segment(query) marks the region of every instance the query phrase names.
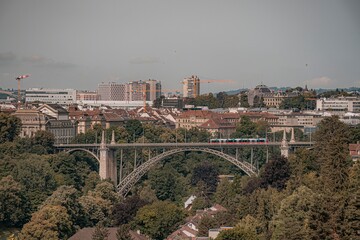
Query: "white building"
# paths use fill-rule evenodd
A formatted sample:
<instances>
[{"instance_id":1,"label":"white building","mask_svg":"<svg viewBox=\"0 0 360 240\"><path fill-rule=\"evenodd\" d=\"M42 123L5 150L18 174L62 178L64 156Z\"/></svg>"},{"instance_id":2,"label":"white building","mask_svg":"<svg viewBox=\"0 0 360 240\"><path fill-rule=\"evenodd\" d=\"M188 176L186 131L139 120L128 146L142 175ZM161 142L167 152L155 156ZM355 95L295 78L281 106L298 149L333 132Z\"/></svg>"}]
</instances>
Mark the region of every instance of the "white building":
<instances>
[{"instance_id":1,"label":"white building","mask_svg":"<svg viewBox=\"0 0 360 240\"><path fill-rule=\"evenodd\" d=\"M35 88L31 88L26 90L25 95L25 101L28 102L37 102L55 104L66 105L71 104L76 102L76 90L72 89L55 89Z\"/></svg>"},{"instance_id":2,"label":"white building","mask_svg":"<svg viewBox=\"0 0 360 240\"><path fill-rule=\"evenodd\" d=\"M322 98L317 100L316 105L316 109L319 111L343 112L360 112L360 99L356 97L341 97L337 98Z\"/></svg>"}]
</instances>

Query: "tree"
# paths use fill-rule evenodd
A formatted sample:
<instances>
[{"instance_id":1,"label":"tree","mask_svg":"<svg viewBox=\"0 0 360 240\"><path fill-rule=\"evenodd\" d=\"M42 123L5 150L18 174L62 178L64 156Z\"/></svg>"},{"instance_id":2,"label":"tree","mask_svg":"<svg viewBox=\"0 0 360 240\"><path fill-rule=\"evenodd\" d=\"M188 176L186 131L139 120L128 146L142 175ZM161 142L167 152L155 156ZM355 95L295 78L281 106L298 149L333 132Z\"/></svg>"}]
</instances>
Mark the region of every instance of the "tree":
<instances>
[{"instance_id":1,"label":"tree","mask_svg":"<svg viewBox=\"0 0 360 240\"><path fill-rule=\"evenodd\" d=\"M41 204L56 188L57 184L55 179L56 175L52 169L47 161L46 156L43 156L26 154L19 156L19 159L12 159L9 163L14 165L12 170L10 174L24 187L25 192L24 193L29 200L31 212L32 211L36 210L37 206Z\"/></svg>"},{"instance_id":2,"label":"tree","mask_svg":"<svg viewBox=\"0 0 360 240\"><path fill-rule=\"evenodd\" d=\"M107 240L109 235L109 231L101 225L100 224L96 225L96 226L94 230L94 232L92 236L92 240Z\"/></svg>"},{"instance_id":3,"label":"tree","mask_svg":"<svg viewBox=\"0 0 360 240\"><path fill-rule=\"evenodd\" d=\"M246 116L242 116L240 121L237 125L236 130L231 136L233 138L240 138L255 137L256 135L256 124L252 122L250 118Z\"/></svg>"},{"instance_id":4,"label":"tree","mask_svg":"<svg viewBox=\"0 0 360 240\"><path fill-rule=\"evenodd\" d=\"M38 211L33 214L30 223L25 224L19 236L20 240L37 240L42 239L53 240L68 239L73 233L72 223L70 218L65 207L56 205L47 205L42 208Z\"/></svg>"},{"instance_id":5,"label":"tree","mask_svg":"<svg viewBox=\"0 0 360 240\"><path fill-rule=\"evenodd\" d=\"M8 114L1 112L0 113L0 143L3 143L8 141L12 141L19 135L21 128L21 120L18 118L9 114Z\"/></svg>"},{"instance_id":6,"label":"tree","mask_svg":"<svg viewBox=\"0 0 360 240\"><path fill-rule=\"evenodd\" d=\"M281 190L285 188L287 180L289 179L291 174L291 170L290 165L288 161L285 157L281 156L282 157L279 157L274 160L268 162L265 166L263 172L260 173L260 186L263 188L267 188L268 186Z\"/></svg>"},{"instance_id":7,"label":"tree","mask_svg":"<svg viewBox=\"0 0 360 240\"><path fill-rule=\"evenodd\" d=\"M128 223L132 221L136 214L139 209L147 204L147 201L146 201L142 199L137 195L133 195L128 197L122 202L116 204L113 209L112 214L113 224L116 226L123 225Z\"/></svg>"},{"instance_id":8,"label":"tree","mask_svg":"<svg viewBox=\"0 0 360 240\"><path fill-rule=\"evenodd\" d=\"M219 227L217 222L216 219L211 216L205 216L201 218L198 228L198 232L197 236L202 237L204 237L208 235L208 233L209 229L216 228L214 227Z\"/></svg>"},{"instance_id":9,"label":"tree","mask_svg":"<svg viewBox=\"0 0 360 240\"><path fill-rule=\"evenodd\" d=\"M241 92L243 93L240 93L240 107L248 108L249 106L248 97L246 93L245 92Z\"/></svg>"},{"instance_id":10,"label":"tree","mask_svg":"<svg viewBox=\"0 0 360 240\"><path fill-rule=\"evenodd\" d=\"M23 224L29 217L29 210L28 202L24 194L23 187L19 183L15 181L11 175L7 176L8 177L3 177L0 181L0 223L7 226L19 226Z\"/></svg>"},{"instance_id":11,"label":"tree","mask_svg":"<svg viewBox=\"0 0 360 240\"><path fill-rule=\"evenodd\" d=\"M85 212L87 217L89 220L91 225L99 224L106 226L111 226L111 220L110 216L114 205L120 202L120 196L116 192L113 184L107 181L103 181L98 184L93 191L89 191L86 196L81 197L79 201Z\"/></svg>"},{"instance_id":12,"label":"tree","mask_svg":"<svg viewBox=\"0 0 360 240\"><path fill-rule=\"evenodd\" d=\"M78 197L79 193L74 187L70 186L66 186L62 185L55 192L43 202L42 207L49 206L61 206L65 208L68 215L70 219L73 224L71 230L74 234L77 227L84 227L87 223L87 219L85 218L85 214L84 210L82 206L78 201Z\"/></svg>"},{"instance_id":13,"label":"tree","mask_svg":"<svg viewBox=\"0 0 360 240\"><path fill-rule=\"evenodd\" d=\"M234 227L236 228L226 230L222 230L217 237L216 240L259 240L259 239L256 234L256 233L253 232L239 227Z\"/></svg>"},{"instance_id":14,"label":"tree","mask_svg":"<svg viewBox=\"0 0 360 240\"><path fill-rule=\"evenodd\" d=\"M42 146L46 151L48 153L53 153L54 149L54 145L55 139L53 134L47 131L40 130L35 133L33 140L33 144L36 145Z\"/></svg>"},{"instance_id":15,"label":"tree","mask_svg":"<svg viewBox=\"0 0 360 240\"><path fill-rule=\"evenodd\" d=\"M315 193L307 187L302 186L295 190L293 194L282 200L280 209L272 221L273 229L272 239L310 239L313 234L312 226L309 224L312 212L313 209L317 207L317 197Z\"/></svg>"},{"instance_id":16,"label":"tree","mask_svg":"<svg viewBox=\"0 0 360 240\"><path fill-rule=\"evenodd\" d=\"M125 128L128 134L130 139L127 139L132 142L136 142L136 139L143 135L143 128L142 123L138 120L128 120L125 125Z\"/></svg>"},{"instance_id":17,"label":"tree","mask_svg":"<svg viewBox=\"0 0 360 240\"><path fill-rule=\"evenodd\" d=\"M149 175L149 179L151 187L155 190L156 197L160 200L168 200L173 201L180 200L184 192L184 187L185 183L180 174L175 171L170 165L166 164L163 168L150 171Z\"/></svg>"},{"instance_id":18,"label":"tree","mask_svg":"<svg viewBox=\"0 0 360 240\"><path fill-rule=\"evenodd\" d=\"M116 234L117 240L128 240L132 239L132 238L130 234L130 226L128 224L124 224L120 226L119 227Z\"/></svg>"},{"instance_id":19,"label":"tree","mask_svg":"<svg viewBox=\"0 0 360 240\"><path fill-rule=\"evenodd\" d=\"M205 187L204 192L206 196L210 193L214 193L216 190L217 185L218 181L219 170L218 169L215 165L211 163L206 161L197 165L194 169L192 173L191 180L191 184L194 186L198 184L201 180L205 185Z\"/></svg>"},{"instance_id":20,"label":"tree","mask_svg":"<svg viewBox=\"0 0 360 240\"><path fill-rule=\"evenodd\" d=\"M166 201L159 201L143 207L139 209L134 220L138 228L144 233L154 239L159 240L163 239L176 229L185 218L185 212L174 204Z\"/></svg>"},{"instance_id":21,"label":"tree","mask_svg":"<svg viewBox=\"0 0 360 240\"><path fill-rule=\"evenodd\" d=\"M344 239L355 239L359 237L360 225L360 187L359 189L360 183L360 162L358 161L350 168L349 179L349 184L348 195L345 206L344 211Z\"/></svg>"},{"instance_id":22,"label":"tree","mask_svg":"<svg viewBox=\"0 0 360 240\"><path fill-rule=\"evenodd\" d=\"M314 148L317 158L317 162L320 167L320 179L324 187L324 189L330 192L337 192L346 188L346 184L348 177L349 168L351 161L348 156L349 128L346 124L342 123L337 116L331 116L323 119L318 125L318 129L314 135L314 139L315 143Z\"/></svg>"}]
</instances>

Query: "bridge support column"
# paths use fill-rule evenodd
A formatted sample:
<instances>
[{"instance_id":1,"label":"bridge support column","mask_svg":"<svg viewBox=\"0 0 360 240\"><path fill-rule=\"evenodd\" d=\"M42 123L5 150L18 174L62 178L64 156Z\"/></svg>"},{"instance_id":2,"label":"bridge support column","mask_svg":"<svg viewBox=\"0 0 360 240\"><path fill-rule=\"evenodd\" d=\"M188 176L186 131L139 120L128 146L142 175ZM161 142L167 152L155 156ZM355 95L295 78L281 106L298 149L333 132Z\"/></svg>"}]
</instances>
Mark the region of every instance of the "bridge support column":
<instances>
[{"instance_id":1,"label":"bridge support column","mask_svg":"<svg viewBox=\"0 0 360 240\"><path fill-rule=\"evenodd\" d=\"M295 137L294 132L294 128L291 128L291 136L290 143L295 143Z\"/></svg>"},{"instance_id":2,"label":"bridge support column","mask_svg":"<svg viewBox=\"0 0 360 240\"><path fill-rule=\"evenodd\" d=\"M114 151L107 148L106 145L105 141L104 132L102 134L102 141L100 145L100 153L99 174L101 179L110 179L115 183L113 184L117 184L117 168L115 156L115 152Z\"/></svg>"},{"instance_id":3,"label":"bridge support column","mask_svg":"<svg viewBox=\"0 0 360 240\"><path fill-rule=\"evenodd\" d=\"M284 130L282 142L280 146L281 154L283 156L287 158L288 158L289 152L289 147L288 143L286 139L286 130Z\"/></svg>"}]
</instances>

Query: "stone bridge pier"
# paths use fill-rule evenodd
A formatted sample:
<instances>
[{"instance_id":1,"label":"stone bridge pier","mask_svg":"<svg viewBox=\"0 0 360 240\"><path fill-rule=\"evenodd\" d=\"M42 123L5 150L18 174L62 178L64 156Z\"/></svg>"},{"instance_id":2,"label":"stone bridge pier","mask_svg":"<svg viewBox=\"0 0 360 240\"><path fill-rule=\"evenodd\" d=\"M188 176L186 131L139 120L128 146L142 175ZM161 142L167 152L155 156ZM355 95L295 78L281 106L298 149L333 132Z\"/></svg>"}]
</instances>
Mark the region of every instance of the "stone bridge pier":
<instances>
[{"instance_id":1,"label":"stone bridge pier","mask_svg":"<svg viewBox=\"0 0 360 240\"><path fill-rule=\"evenodd\" d=\"M101 179L111 179L116 185L117 183L117 163L115 155L115 151L106 147L105 136L103 130L102 136L102 140L100 145L99 154L99 174ZM112 137L113 139L114 137L114 132Z\"/></svg>"}]
</instances>

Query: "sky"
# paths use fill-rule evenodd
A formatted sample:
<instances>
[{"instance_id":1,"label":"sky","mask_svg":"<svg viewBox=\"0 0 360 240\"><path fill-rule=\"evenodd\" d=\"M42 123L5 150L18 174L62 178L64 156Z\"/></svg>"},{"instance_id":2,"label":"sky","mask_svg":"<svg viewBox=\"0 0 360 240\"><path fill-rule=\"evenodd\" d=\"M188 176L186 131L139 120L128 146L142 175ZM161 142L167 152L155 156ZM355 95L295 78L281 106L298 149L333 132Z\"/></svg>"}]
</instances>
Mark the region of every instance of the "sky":
<instances>
[{"instance_id":1,"label":"sky","mask_svg":"<svg viewBox=\"0 0 360 240\"><path fill-rule=\"evenodd\" d=\"M162 81L162 89L182 89L182 79L196 74L200 79L221 80L233 80L233 83L215 82L201 84L201 93L233 90L241 88L253 88L259 84L282 87L334 88L353 87L360 87L360 0L177 0L17 0L0 0L0 88L17 88L16 76L30 73L30 77L21 81L21 88L69 88L81 90L95 90L100 82L116 82L123 83L135 80L156 79Z\"/></svg>"}]
</instances>

